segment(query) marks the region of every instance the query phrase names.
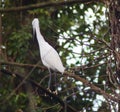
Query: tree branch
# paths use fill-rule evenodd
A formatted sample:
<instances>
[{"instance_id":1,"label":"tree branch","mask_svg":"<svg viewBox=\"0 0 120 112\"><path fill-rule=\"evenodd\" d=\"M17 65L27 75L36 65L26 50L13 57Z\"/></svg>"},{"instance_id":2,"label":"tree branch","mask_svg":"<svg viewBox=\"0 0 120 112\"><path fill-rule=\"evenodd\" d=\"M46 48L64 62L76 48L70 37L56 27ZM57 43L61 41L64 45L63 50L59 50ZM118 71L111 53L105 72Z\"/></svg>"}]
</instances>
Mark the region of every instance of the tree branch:
<instances>
[{"instance_id":1,"label":"tree branch","mask_svg":"<svg viewBox=\"0 0 120 112\"><path fill-rule=\"evenodd\" d=\"M34 68L32 67L43 69L47 69L47 68L39 65L33 64L28 64L20 63L12 62L4 61L0 61L0 64L3 65L8 65L22 67L30 67Z\"/></svg>"},{"instance_id":2,"label":"tree branch","mask_svg":"<svg viewBox=\"0 0 120 112\"><path fill-rule=\"evenodd\" d=\"M38 87L37 92L38 90L38 94L39 93L42 91L48 95L49 95L50 99L52 97L54 100L55 101L59 102L62 107L65 108L65 104L64 101L63 101L56 95L46 89L34 81L35 80L30 79L26 79L26 81L30 82L33 86ZM4 69L1 69L0 71L5 74L7 75L11 75L12 77L13 74L17 76L19 78L23 80L24 80L25 77L20 74L14 73ZM73 112L77 112L77 110L76 110L68 104L67 105L68 110L72 111Z\"/></svg>"},{"instance_id":3,"label":"tree branch","mask_svg":"<svg viewBox=\"0 0 120 112\"><path fill-rule=\"evenodd\" d=\"M120 101L120 96L119 95L117 96L113 95L115 96L113 96L107 93L100 88L91 83L87 80L83 78L82 78L79 76L72 73L65 72L64 75L65 76L74 78L76 80L81 81L84 85L88 86L93 90L99 94L103 95L104 97L113 101L118 102ZM45 88L41 89L42 90L46 92L47 93L49 93L45 90L43 89ZM3 68L1 71L4 73L4 72ZM38 86L38 84L34 84L37 86ZM9 72L8 74L10 74ZM19 76L19 75L18 74L18 76ZM23 77L22 76L22 78L23 78ZM32 83L32 82L31 81L31 83Z\"/></svg>"},{"instance_id":4,"label":"tree branch","mask_svg":"<svg viewBox=\"0 0 120 112\"><path fill-rule=\"evenodd\" d=\"M77 80L82 82L84 85L88 86L93 90L99 94L103 95L104 97L113 101L118 102L120 101L120 96L114 96L116 95L113 96L107 93L100 88L91 83L87 80L83 78L80 77L80 76L70 73L65 72L64 75L69 76L67 77L71 77Z\"/></svg>"},{"instance_id":5,"label":"tree branch","mask_svg":"<svg viewBox=\"0 0 120 112\"><path fill-rule=\"evenodd\" d=\"M10 62L4 61L0 61L0 64L3 65L17 66L20 67L30 67L28 68L33 67L41 69L46 70L48 69L46 67L34 64L26 64L22 63ZM77 70L78 71L82 69L82 70L91 69L101 66L107 63L106 61L105 63L97 64L92 66L88 66L88 63L87 65L83 65L70 68L72 70Z\"/></svg>"},{"instance_id":6,"label":"tree branch","mask_svg":"<svg viewBox=\"0 0 120 112\"><path fill-rule=\"evenodd\" d=\"M38 8L54 7L56 7L64 5L72 5L76 3L86 3L86 4L94 2L98 2L100 0L70 0L64 1L66 0L62 0L58 1L52 1L40 3L35 4L26 6L15 7L9 8L0 8L0 13L16 12L20 11L31 10Z\"/></svg>"}]
</instances>

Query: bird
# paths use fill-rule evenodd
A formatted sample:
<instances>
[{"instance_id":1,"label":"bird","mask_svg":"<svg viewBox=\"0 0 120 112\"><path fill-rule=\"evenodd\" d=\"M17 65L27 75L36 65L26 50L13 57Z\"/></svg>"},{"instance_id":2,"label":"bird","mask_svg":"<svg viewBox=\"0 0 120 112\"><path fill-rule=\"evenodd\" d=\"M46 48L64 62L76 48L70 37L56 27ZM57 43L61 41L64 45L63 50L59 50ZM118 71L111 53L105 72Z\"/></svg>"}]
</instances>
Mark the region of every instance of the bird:
<instances>
[{"instance_id":1,"label":"bird","mask_svg":"<svg viewBox=\"0 0 120 112\"><path fill-rule=\"evenodd\" d=\"M50 89L51 79L52 76L51 71L52 70L56 72L61 72L59 73L63 74L65 70L65 67L63 65L59 55L55 49L47 42L45 40L43 36L40 31L39 20L38 18L34 18L32 22L33 33L33 37L36 37L38 42L40 54L41 60L43 64L43 65L47 67L50 75L49 74L48 89Z\"/></svg>"}]
</instances>

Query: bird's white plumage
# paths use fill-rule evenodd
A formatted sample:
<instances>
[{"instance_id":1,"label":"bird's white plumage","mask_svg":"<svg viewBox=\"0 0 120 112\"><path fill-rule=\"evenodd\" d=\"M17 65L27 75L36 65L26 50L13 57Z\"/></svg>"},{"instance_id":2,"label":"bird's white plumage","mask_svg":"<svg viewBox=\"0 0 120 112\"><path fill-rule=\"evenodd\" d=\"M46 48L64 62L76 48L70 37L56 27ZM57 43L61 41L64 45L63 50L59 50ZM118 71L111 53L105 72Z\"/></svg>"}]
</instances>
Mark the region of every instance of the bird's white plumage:
<instances>
[{"instance_id":1,"label":"bird's white plumage","mask_svg":"<svg viewBox=\"0 0 120 112\"><path fill-rule=\"evenodd\" d=\"M40 52L41 59L44 65L49 69L51 69L55 71L60 71L58 72L63 73L65 69L58 54L54 48L45 41L41 33L40 34L39 20L36 18L32 21L33 29L36 33L36 36L38 41Z\"/></svg>"}]
</instances>

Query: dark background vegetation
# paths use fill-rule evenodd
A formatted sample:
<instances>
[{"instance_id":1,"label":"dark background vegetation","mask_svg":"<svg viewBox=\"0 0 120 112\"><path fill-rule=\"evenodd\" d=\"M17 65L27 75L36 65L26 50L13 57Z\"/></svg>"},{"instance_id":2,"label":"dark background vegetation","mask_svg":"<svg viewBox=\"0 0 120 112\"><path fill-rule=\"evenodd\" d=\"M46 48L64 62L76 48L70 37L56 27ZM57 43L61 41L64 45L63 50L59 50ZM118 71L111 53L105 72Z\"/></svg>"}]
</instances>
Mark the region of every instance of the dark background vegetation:
<instances>
[{"instance_id":1,"label":"dark background vegetation","mask_svg":"<svg viewBox=\"0 0 120 112\"><path fill-rule=\"evenodd\" d=\"M45 0L1 0L0 3L0 67L1 71L0 76L0 111L3 112L119 112L120 110L119 104L120 98L120 70L119 72L120 60L119 52L120 44L120 27L119 29L120 4L118 0L96 0ZM32 38L32 28L31 21L36 17L39 19L41 32L47 42L55 48L59 53L64 66L67 68L66 72L62 75L59 73L57 73L57 77L58 95L52 93L47 90L48 79L49 73L46 67L43 66L40 59L38 45L37 40ZM54 82L52 85L54 86Z\"/></svg>"}]
</instances>

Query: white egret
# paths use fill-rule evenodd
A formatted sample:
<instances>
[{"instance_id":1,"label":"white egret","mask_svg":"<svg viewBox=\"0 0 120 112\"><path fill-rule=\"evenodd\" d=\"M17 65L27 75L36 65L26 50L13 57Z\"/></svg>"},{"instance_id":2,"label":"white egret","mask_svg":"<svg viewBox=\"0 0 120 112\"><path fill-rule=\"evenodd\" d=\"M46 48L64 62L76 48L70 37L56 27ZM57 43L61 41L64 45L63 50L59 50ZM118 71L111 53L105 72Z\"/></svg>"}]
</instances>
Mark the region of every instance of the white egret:
<instances>
[{"instance_id":1,"label":"white egret","mask_svg":"<svg viewBox=\"0 0 120 112\"><path fill-rule=\"evenodd\" d=\"M51 70L50 72L51 68L53 71L57 71L63 74L65 69L57 52L49 43L45 41L43 36L42 35L40 31L39 22L38 18L34 18L33 22L32 20L33 32L33 36L36 36L37 38L37 39L39 46L40 54L43 65L44 65L48 68L50 75L48 84L48 88L50 89L51 77Z\"/></svg>"}]
</instances>

